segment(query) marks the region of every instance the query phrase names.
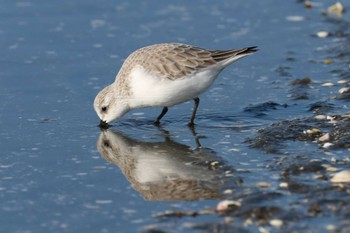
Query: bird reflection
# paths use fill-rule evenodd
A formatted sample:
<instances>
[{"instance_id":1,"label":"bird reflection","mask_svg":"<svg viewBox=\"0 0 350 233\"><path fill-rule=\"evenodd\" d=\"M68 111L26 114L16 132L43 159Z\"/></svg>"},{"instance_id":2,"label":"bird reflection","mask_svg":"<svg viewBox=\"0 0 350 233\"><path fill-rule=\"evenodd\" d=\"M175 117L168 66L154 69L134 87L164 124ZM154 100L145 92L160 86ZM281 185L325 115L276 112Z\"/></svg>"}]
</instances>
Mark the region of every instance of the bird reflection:
<instances>
[{"instance_id":1,"label":"bird reflection","mask_svg":"<svg viewBox=\"0 0 350 233\"><path fill-rule=\"evenodd\" d=\"M136 140L126 136L117 131L109 129L104 129L101 133L97 143L97 147L102 156L108 161L118 166L132 185L145 199L152 200L182 200L186 201L204 199L217 199L221 196L220 191L223 187L225 183L225 173L229 173L232 171L224 161L216 155L214 151L207 148L200 147L194 150L190 147L176 142L171 139L168 132L163 129L162 133L164 140L160 142L151 142Z\"/></svg>"}]
</instances>

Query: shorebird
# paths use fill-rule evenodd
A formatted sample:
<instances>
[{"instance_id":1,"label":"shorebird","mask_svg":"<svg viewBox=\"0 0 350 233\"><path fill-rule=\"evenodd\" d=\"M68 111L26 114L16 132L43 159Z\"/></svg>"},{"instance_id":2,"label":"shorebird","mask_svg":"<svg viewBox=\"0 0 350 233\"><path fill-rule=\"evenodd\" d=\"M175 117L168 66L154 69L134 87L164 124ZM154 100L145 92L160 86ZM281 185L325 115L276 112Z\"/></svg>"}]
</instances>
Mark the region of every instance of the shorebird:
<instances>
[{"instance_id":1,"label":"shorebird","mask_svg":"<svg viewBox=\"0 0 350 233\"><path fill-rule=\"evenodd\" d=\"M238 60L257 51L257 46L238 49L224 50L211 50L185 44L175 43L163 43L149 46L139 49L132 53L125 61L117 75L114 83L106 87L101 91L97 95L94 102L94 108L100 119L100 127L108 127L109 123L121 117L132 109L148 107L162 107L163 109L155 121L155 124L159 124L161 119L168 112L167 108L190 100L194 100L194 106L190 120L188 124L193 126L196 113L200 102L199 95L206 91L213 83L221 71L229 65Z\"/></svg>"}]
</instances>

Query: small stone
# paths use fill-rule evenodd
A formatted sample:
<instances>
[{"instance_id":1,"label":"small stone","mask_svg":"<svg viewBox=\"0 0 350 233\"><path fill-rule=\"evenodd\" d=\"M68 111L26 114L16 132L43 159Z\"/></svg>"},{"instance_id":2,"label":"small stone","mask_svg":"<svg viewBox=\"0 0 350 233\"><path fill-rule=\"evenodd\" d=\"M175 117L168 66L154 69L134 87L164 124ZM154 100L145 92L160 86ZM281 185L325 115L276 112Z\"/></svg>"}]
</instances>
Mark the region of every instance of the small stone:
<instances>
[{"instance_id":1,"label":"small stone","mask_svg":"<svg viewBox=\"0 0 350 233\"><path fill-rule=\"evenodd\" d=\"M328 64L330 64L334 62L332 59L325 59L324 58L323 63Z\"/></svg>"},{"instance_id":2,"label":"small stone","mask_svg":"<svg viewBox=\"0 0 350 233\"><path fill-rule=\"evenodd\" d=\"M340 80L336 82L340 84L345 84L349 82L346 80Z\"/></svg>"},{"instance_id":3,"label":"small stone","mask_svg":"<svg viewBox=\"0 0 350 233\"><path fill-rule=\"evenodd\" d=\"M275 226L273 227L280 228L283 224L283 220L279 219L273 219L269 221L270 225Z\"/></svg>"},{"instance_id":4,"label":"small stone","mask_svg":"<svg viewBox=\"0 0 350 233\"><path fill-rule=\"evenodd\" d=\"M258 230L260 233L270 233L270 231L264 227L259 227Z\"/></svg>"},{"instance_id":5,"label":"small stone","mask_svg":"<svg viewBox=\"0 0 350 233\"><path fill-rule=\"evenodd\" d=\"M258 187L267 188L271 186L271 184L267 182L259 182L255 185Z\"/></svg>"},{"instance_id":6,"label":"small stone","mask_svg":"<svg viewBox=\"0 0 350 233\"><path fill-rule=\"evenodd\" d=\"M329 8L328 6L327 13L329 14L333 14L338 16L342 16L345 10L343 6L340 2L336 2L336 3L332 5Z\"/></svg>"},{"instance_id":7,"label":"small stone","mask_svg":"<svg viewBox=\"0 0 350 233\"><path fill-rule=\"evenodd\" d=\"M346 170L345 170L335 173L331 179L331 182L336 183L350 183L350 171Z\"/></svg>"},{"instance_id":8,"label":"small stone","mask_svg":"<svg viewBox=\"0 0 350 233\"><path fill-rule=\"evenodd\" d=\"M229 189L227 189L223 191L223 194L232 194L233 192L233 190Z\"/></svg>"},{"instance_id":9,"label":"small stone","mask_svg":"<svg viewBox=\"0 0 350 233\"><path fill-rule=\"evenodd\" d=\"M305 130L304 133L305 134L313 134L320 133L320 130L316 128L312 128L312 129Z\"/></svg>"},{"instance_id":10,"label":"small stone","mask_svg":"<svg viewBox=\"0 0 350 233\"><path fill-rule=\"evenodd\" d=\"M330 231L334 232L338 230L336 226L331 224L330 224L326 226L326 228L329 232Z\"/></svg>"},{"instance_id":11,"label":"small stone","mask_svg":"<svg viewBox=\"0 0 350 233\"><path fill-rule=\"evenodd\" d=\"M333 143L327 142L325 144L324 143L322 147L326 149L334 145Z\"/></svg>"},{"instance_id":12,"label":"small stone","mask_svg":"<svg viewBox=\"0 0 350 233\"><path fill-rule=\"evenodd\" d=\"M304 5L307 9L311 9L312 8L312 4L311 0L305 0Z\"/></svg>"},{"instance_id":13,"label":"small stone","mask_svg":"<svg viewBox=\"0 0 350 233\"><path fill-rule=\"evenodd\" d=\"M232 217L228 216L227 215L224 219L224 221L226 224L230 224L233 223L234 219Z\"/></svg>"},{"instance_id":14,"label":"small stone","mask_svg":"<svg viewBox=\"0 0 350 233\"><path fill-rule=\"evenodd\" d=\"M211 169L217 169L219 166L220 165L218 161L211 161L213 162L209 162L211 163L209 164Z\"/></svg>"},{"instance_id":15,"label":"small stone","mask_svg":"<svg viewBox=\"0 0 350 233\"><path fill-rule=\"evenodd\" d=\"M320 38L325 38L329 36L329 32L323 31L319 31L321 32L317 32L316 35Z\"/></svg>"},{"instance_id":16,"label":"small stone","mask_svg":"<svg viewBox=\"0 0 350 233\"><path fill-rule=\"evenodd\" d=\"M320 120L325 120L326 118L326 116L324 115L317 115L316 114L315 119Z\"/></svg>"},{"instance_id":17,"label":"small stone","mask_svg":"<svg viewBox=\"0 0 350 233\"><path fill-rule=\"evenodd\" d=\"M311 83L312 82L310 78L308 77L303 77L305 78L293 80L291 83L291 85L307 85Z\"/></svg>"},{"instance_id":18,"label":"small stone","mask_svg":"<svg viewBox=\"0 0 350 233\"><path fill-rule=\"evenodd\" d=\"M350 90L350 88L345 87L338 90L340 91L337 91L341 94L348 93Z\"/></svg>"},{"instance_id":19,"label":"small stone","mask_svg":"<svg viewBox=\"0 0 350 233\"><path fill-rule=\"evenodd\" d=\"M254 223L252 219L251 218L247 218L244 222L243 225L246 226L252 225Z\"/></svg>"},{"instance_id":20,"label":"small stone","mask_svg":"<svg viewBox=\"0 0 350 233\"><path fill-rule=\"evenodd\" d=\"M288 188L288 186L289 186L287 182L281 182L279 185L280 188Z\"/></svg>"},{"instance_id":21,"label":"small stone","mask_svg":"<svg viewBox=\"0 0 350 233\"><path fill-rule=\"evenodd\" d=\"M334 86L334 84L330 82L326 82L328 83L323 83L322 86L327 87Z\"/></svg>"},{"instance_id":22,"label":"small stone","mask_svg":"<svg viewBox=\"0 0 350 233\"><path fill-rule=\"evenodd\" d=\"M216 207L216 211L219 212L224 212L241 206L241 203L237 201L229 200L222 200L224 201L220 201Z\"/></svg>"},{"instance_id":23,"label":"small stone","mask_svg":"<svg viewBox=\"0 0 350 233\"><path fill-rule=\"evenodd\" d=\"M330 140L330 136L329 133L327 133L325 134L319 138L318 137L318 141L323 142L328 142Z\"/></svg>"}]
</instances>

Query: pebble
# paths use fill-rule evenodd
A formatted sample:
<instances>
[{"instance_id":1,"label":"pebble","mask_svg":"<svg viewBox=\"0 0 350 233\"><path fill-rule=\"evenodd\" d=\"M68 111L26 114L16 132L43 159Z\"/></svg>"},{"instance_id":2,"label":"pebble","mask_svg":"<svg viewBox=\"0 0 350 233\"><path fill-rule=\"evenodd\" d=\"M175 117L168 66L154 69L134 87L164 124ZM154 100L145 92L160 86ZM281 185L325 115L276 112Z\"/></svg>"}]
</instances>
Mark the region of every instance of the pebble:
<instances>
[{"instance_id":1,"label":"pebble","mask_svg":"<svg viewBox=\"0 0 350 233\"><path fill-rule=\"evenodd\" d=\"M270 231L264 227L259 227L258 230L260 233L270 233Z\"/></svg>"},{"instance_id":2,"label":"pebble","mask_svg":"<svg viewBox=\"0 0 350 233\"><path fill-rule=\"evenodd\" d=\"M322 86L327 87L334 86L334 84L330 82L326 82L328 83L323 83Z\"/></svg>"},{"instance_id":3,"label":"pebble","mask_svg":"<svg viewBox=\"0 0 350 233\"><path fill-rule=\"evenodd\" d=\"M227 211L234 206L239 207L241 206L241 203L237 201L229 200L223 200L218 203L216 207L216 211L220 212L224 212Z\"/></svg>"},{"instance_id":4,"label":"pebble","mask_svg":"<svg viewBox=\"0 0 350 233\"><path fill-rule=\"evenodd\" d=\"M323 142L328 142L330 140L330 136L329 133L327 133L325 134L319 138L318 137L318 141Z\"/></svg>"},{"instance_id":5,"label":"pebble","mask_svg":"<svg viewBox=\"0 0 350 233\"><path fill-rule=\"evenodd\" d=\"M342 94L346 93L350 91L350 88L344 87L338 90L340 91L337 91L341 94Z\"/></svg>"},{"instance_id":6,"label":"pebble","mask_svg":"<svg viewBox=\"0 0 350 233\"><path fill-rule=\"evenodd\" d=\"M329 32L325 31L319 31L321 32L317 32L316 35L320 38L325 38L329 36Z\"/></svg>"},{"instance_id":7,"label":"pebble","mask_svg":"<svg viewBox=\"0 0 350 233\"><path fill-rule=\"evenodd\" d=\"M283 224L283 220L279 219L273 219L269 221L269 224L275 227L280 228Z\"/></svg>"},{"instance_id":8,"label":"pebble","mask_svg":"<svg viewBox=\"0 0 350 233\"><path fill-rule=\"evenodd\" d=\"M219 162L217 161L213 161L209 164L211 169L217 169L219 166Z\"/></svg>"},{"instance_id":9,"label":"pebble","mask_svg":"<svg viewBox=\"0 0 350 233\"><path fill-rule=\"evenodd\" d=\"M259 182L255 185L258 187L266 188L271 187L271 184L267 182Z\"/></svg>"},{"instance_id":10,"label":"pebble","mask_svg":"<svg viewBox=\"0 0 350 233\"><path fill-rule=\"evenodd\" d=\"M248 226L253 224L253 220L251 218L247 218L244 222L243 224L244 226Z\"/></svg>"},{"instance_id":11,"label":"pebble","mask_svg":"<svg viewBox=\"0 0 350 233\"><path fill-rule=\"evenodd\" d=\"M306 134L315 134L320 132L320 130L316 128L311 128L313 129L304 130L303 133Z\"/></svg>"},{"instance_id":12,"label":"pebble","mask_svg":"<svg viewBox=\"0 0 350 233\"><path fill-rule=\"evenodd\" d=\"M325 120L326 118L326 116L324 115L317 115L316 114L315 119L320 120Z\"/></svg>"},{"instance_id":13,"label":"pebble","mask_svg":"<svg viewBox=\"0 0 350 233\"><path fill-rule=\"evenodd\" d=\"M329 8L328 6L327 13L329 14L333 14L338 16L342 16L344 12L344 10L345 10L343 6L340 2L336 2L336 3L332 5Z\"/></svg>"},{"instance_id":14,"label":"pebble","mask_svg":"<svg viewBox=\"0 0 350 233\"><path fill-rule=\"evenodd\" d=\"M336 226L331 224L330 224L326 226L326 228L328 231L332 231L333 232L338 230Z\"/></svg>"},{"instance_id":15,"label":"pebble","mask_svg":"<svg viewBox=\"0 0 350 233\"><path fill-rule=\"evenodd\" d=\"M232 194L233 192L233 190L231 189L227 189L223 191L223 194Z\"/></svg>"},{"instance_id":16,"label":"pebble","mask_svg":"<svg viewBox=\"0 0 350 233\"><path fill-rule=\"evenodd\" d=\"M327 142L325 143L324 143L322 147L327 149L328 148L334 145L333 143Z\"/></svg>"},{"instance_id":17,"label":"pebble","mask_svg":"<svg viewBox=\"0 0 350 233\"><path fill-rule=\"evenodd\" d=\"M350 171L348 170L345 170L338 172L332 175L334 176L331 178L331 182L336 183L350 183Z\"/></svg>"},{"instance_id":18,"label":"pebble","mask_svg":"<svg viewBox=\"0 0 350 233\"><path fill-rule=\"evenodd\" d=\"M323 63L328 64L330 64L334 62L332 59L325 59L324 58Z\"/></svg>"},{"instance_id":19,"label":"pebble","mask_svg":"<svg viewBox=\"0 0 350 233\"><path fill-rule=\"evenodd\" d=\"M345 84L349 82L346 80L340 80L336 82L340 84Z\"/></svg>"},{"instance_id":20,"label":"pebble","mask_svg":"<svg viewBox=\"0 0 350 233\"><path fill-rule=\"evenodd\" d=\"M229 216L225 216L224 218L224 222L227 224L229 224L233 223L234 219L233 218Z\"/></svg>"},{"instance_id":21,"label":"pebble","mask_svg":"<svg viewBox=\"0 0 350 233\"><path fill-rule=\"evenodd\" d=\"M311 0L305 0L304 5L306 8L311 9L313 5L312 4Z\"/></svg>"},{"instance_id":22,"label":"pebble","mask_svg":"<svg viewBox=\"0 0 350 233\"><path fill-rule=\"evenodd\" d=\"M280 188L288 188L288 186L289 186L287 182L281 182L279 185Z\"/></svg>"}]
</instances>

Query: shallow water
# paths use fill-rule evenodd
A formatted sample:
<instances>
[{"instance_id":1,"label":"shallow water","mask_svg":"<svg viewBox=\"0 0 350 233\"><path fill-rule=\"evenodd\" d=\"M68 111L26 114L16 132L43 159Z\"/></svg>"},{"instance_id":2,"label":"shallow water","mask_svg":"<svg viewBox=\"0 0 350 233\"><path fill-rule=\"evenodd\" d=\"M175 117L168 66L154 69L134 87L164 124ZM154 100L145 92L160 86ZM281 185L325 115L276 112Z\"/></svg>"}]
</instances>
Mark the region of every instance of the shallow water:
<instances>
[{"instance_id":1,"label":"shallow water","mask_svg":"<svg viewBox=\"0 0 350 233\"><path fill-rule=\"evenodd\" d=\"M202 1L179 1L171 3L157 0L140 2L106 0L102 2L76 0L63 3L39 1L1 1L0 40L2 47L0 79L0 146L1 150L0 165L0 224L2 232L151 232L156 229L165 232L213 232L220 229L224 232L256 232L260 223L245 224L245 214L238 215L233 225L214 213L191 218L156 218L157 214L167 211L195 211L215 208L219 199L230 198L223 190L233 190L236 198L248 196L248 206L277 206L284 210L273 216L289 222L284 230L298 229L307 232L323 232L330 225L345 227L346 211L340 211L339 216L324 213L321 217L299 219L292 216L308 212L297 200L312 198L315 192L303 193L280 190L281 173L286 163L300 162L317 158L327 162L346 161L332 165L340 169L348 168L348 148L327 153L315 143L292 140L284 142L283 154L268 154L263 150L250 147L245 139L255 137L257 130L282 120L314 116L309 105L320 101L332 104L332 109L324 114L349 112L348 101L334 99L342 85L336 82L342 79L349 81L349 54L347 44L349 37L349 16L328 17L321 14L333 1L316 2L310 11L297 1ZM151 124L161 109L141 109L130 112L106 131L101 132L97 126L98 120L92 106L93 99L100 89L112 82L124 59L137 48L160 42L181 42L214 49L237 48L258 45L259 52L243 59L224 70L211 89L202 96L194 130L186 126L193 104L189 102L170 108L159 128ZM330 182L312 179L312 173L294 177L298 182L319 187ZM306 86L290 85L292 80L311 77L312 83ZM315 34L323 29L334 34L328 38L318 38ZM269 188L256 188L258 182L269 182ZM282 230L265 223L265 228L272 232ZM343 194L332 193L329 199L343 198ZM323 59L332 59L334 63L324 64ZM330 87L321 86L327 82L335 83ZM277 193L282 196L277 198L270 193Z\"/></svg>"}]
</instances>

